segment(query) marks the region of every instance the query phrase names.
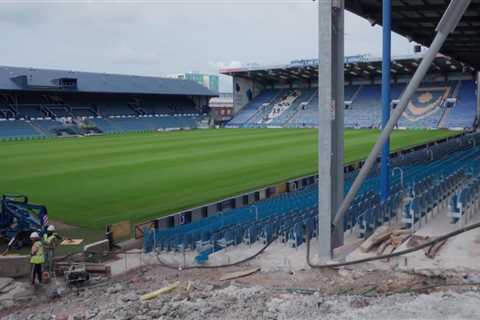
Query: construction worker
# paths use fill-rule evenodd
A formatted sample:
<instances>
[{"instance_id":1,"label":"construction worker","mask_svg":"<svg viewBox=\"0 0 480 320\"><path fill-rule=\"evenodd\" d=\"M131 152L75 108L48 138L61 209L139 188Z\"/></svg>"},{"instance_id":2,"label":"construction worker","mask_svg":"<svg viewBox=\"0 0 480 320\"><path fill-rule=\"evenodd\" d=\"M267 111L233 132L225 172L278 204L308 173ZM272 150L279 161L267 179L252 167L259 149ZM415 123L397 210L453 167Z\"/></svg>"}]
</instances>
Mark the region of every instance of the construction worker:
<instances>
[{"instance_id":1,"label":"construction worker","mask_svg":"<svg viewBox=\"0 0 480 320\"><path fill-rule=\"evenodd\" d=\"M31 258L30 260L32 269L31 276L31 282L34 286L36 275L40 284L42 280L42 266L45 261L43 244L38 233L33 231L30 236L30 240L32 241Z\"/></svg>"},{"instance_id":2,"label":"construction worker","mask_svg":"<svg viewBox=\"0 0 480 320\"><path fill-rule=\"evenodd\" d=\"M46 262L48 267L48 271L53 271L53 260L55 252L55 248L58 243L59 240L60 242L63 238L55 232L56 230L55 226L53 225L49 225L47 229L47 231L43 236L43 243L45 247L45 260Z\"/></svg>"}]
</instances>

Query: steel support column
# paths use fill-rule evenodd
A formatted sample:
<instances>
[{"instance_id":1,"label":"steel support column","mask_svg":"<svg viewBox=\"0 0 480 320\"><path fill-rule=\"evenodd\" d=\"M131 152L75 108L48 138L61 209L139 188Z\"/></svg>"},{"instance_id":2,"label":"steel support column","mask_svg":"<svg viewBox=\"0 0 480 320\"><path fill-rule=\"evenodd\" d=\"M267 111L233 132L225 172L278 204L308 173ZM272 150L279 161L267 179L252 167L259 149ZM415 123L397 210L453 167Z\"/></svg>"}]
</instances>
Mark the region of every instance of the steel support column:
<instances>
[{"instance_id":1,"label":"steel support column","mask_svg":"<svg viewBox=\"0 0 480 320\"><path fill-rule=\"evenodd\" d=\"M344 0L337 0L334 9L334 19L333 23L334 31L334 52L335 65L333 66L334 74L333 82L335 86L335 92L332 94L335 102L334 137L335 154L334 159L335 170L333 173L335 184L334 204L331 215L333 220L344 198L344 112L345 108L344 95L344 60ZM340 246L344 244L344 227L343 224L333 229L332 237L333 244L332 249Z\"/></svg>"},{"instance_id":2,"label":"steel support column","mask_svg":"<svg viewBox=\"0 0 480 320\"><path fill-rule=\"evenodd\" d=\"M332 222L335 215L343 198L343 140L344 78L344 0L325 0L319 2L319 77L318 84L319 106L318 148L319 156L319 228L320 258L330 259L333 247L343 244L343 228L337 228L332 235Z\"/></svg>"},{"instance_id":3,"label":"steel support column","mask_svg":"<svg viewBox=\"0 0 480 320\"><path fill-rule=\"evenodd\" d=\"M341 205L335 217L334 222L335 227L343 225L342 221L344 215L373 166L383 146L389 137L394 127L402 115L415 91L416 91L427 72L436 56L450 33L456 28L471 0L451 0L451 1L445 13L439 23L436 29L436 34L431 45L425 54L419 66L402 95L398 104L392 115L375 144L368 157L361 169L347 195Z\"/></svg>"},{"instance_id":4,"label":"steel support column","mask_svg":"<svg viewBox=\"0 0 480 320\"><path fill-rule=\"evenodd\" d=\"M476 74L476 94L477 100L476 98L477 103L476 107L477 113L476 111L477 124L477 128L479 128L480 126L480 71L477 71Z\"/></svg>"},{"instance_id":5,"label":"steel support column","mask_svg":"<svg viewBox=\"0 0 480 320\"><path fill-rule=\"evenodd\" d=\"M390 117L391 91L391 74L390 70L391 62L391 0L383 0L383 15L382 13L383 39L382 66L382 129L384 129ZM387 140L382 149L381 162L381 167L380 190L381 200L384 201L388 198L390 186L390 139Z\"/></svg>"}]
</instances>

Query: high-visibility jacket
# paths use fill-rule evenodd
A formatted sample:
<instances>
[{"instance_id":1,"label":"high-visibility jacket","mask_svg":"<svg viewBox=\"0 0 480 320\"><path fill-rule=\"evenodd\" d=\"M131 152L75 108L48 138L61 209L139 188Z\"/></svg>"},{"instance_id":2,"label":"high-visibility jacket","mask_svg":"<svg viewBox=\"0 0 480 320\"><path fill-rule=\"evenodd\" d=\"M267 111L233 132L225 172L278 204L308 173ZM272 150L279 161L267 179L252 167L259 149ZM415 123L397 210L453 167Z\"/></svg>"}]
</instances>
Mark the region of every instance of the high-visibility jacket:
<instances>
[{"instance_id":1,"label":"high-visibility jacket","mask_svg":"<svg viewBox=\"0 0 480 320\"><path fill-rule=\"evenodd\" d=\"M35 241L33 245L32 246L32 254L30 262L33 264L42 264L45 262L44 251L43 245L41 241Z\"/></svg>"},{"instance_id":2,"label":"high-visibility jacket","mask_svg":"<svg viewBox=\"0 0 480 320\"><path fill-rule=\"evenodd\" d=\"M46 232L43 236L43 239L44 243L49 244L51 244L54 239L56 238L56 234L54 233L53 233L49 236Z\"/></svg>"}]
</instances>

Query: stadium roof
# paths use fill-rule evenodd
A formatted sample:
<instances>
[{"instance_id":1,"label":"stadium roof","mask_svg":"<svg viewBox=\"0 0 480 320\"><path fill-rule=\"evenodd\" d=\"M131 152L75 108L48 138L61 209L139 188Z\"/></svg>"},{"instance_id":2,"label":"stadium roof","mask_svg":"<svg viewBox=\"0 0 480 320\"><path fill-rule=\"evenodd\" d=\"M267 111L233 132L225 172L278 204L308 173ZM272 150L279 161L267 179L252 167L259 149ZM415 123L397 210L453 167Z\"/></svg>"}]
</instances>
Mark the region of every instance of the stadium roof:
<instances>
[{"instance_id":1,"label":"stadium roof","mask_svg":"<svg viewBox=\"0 0 480 320\"><path fill-rule=\"evenodd\" d=\"M211 97L217 95L207 89L194 81L167 78L113 74L71 71L27 68L0 66L0 91L49 91L103 93L109 93L178 95L207 96Z\"/></svg>"},{"instance_id":2,"label":"stadium roof","mask_svg":"<svg viewBox=\"0 0 480 320\"><path fill-rule=\"evenodd\" d=\"M429 46L435 34L435 29L442 16L449 4L451 0L392 0L392 30L406 37L411 40L426 46ZM441 51L443 53L473 66L477 69L480 69L480 0L471 0L471 3L462 19L454 32L450 34ZM382 20L382 0L356 0L354 1L345 1L345 5L346 9L369 20L373 24L381 24Z\"/></svg>"},{"instance_id":3,"label":"stadium roof","mask_svg":"<svg viewBox=\"0 0 480 320\"><path fill-rule=\"evenodd\" d=\"M267 66L255 66L240 68L225 68L220 70L220 73L228 75L253 79L259 82L266 83L288 82L301 80L310 81L315 81L318 77L318 59L311 59L309 60L296 60L287 65ZM367 55L359 55L355 56L345 57L345 81L360 80L369 80L381 77L381 73L382 67L380 58L371 57ZM430 73L443 74L473 71L471 67L463 63L439 54L436 58L429 71ZM394 77L407 76L411 76L418 65L422 55L415 55L399 57L394 57L392 62L391 71Z\"/></svg>"}]
</instances>

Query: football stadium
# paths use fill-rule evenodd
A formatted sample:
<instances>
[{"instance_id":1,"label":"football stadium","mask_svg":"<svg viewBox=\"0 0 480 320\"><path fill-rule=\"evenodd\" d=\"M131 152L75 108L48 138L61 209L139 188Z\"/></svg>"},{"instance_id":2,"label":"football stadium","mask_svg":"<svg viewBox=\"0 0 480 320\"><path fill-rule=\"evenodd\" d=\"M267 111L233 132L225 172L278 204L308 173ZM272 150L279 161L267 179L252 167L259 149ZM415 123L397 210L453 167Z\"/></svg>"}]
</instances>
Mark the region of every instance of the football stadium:
<instances>
[{"instance_id":1,"label":"football stadium","mask_svg":"<svg viewBox=\"0 0 480 320\"><path fill-rule=\"evenodd\" d=\"M104 229L106 224L127 220L138 223L239 195L314 174L318 163L316 131L311 129L318 127L318 89L308 87L317 80L318 61L295 61L288 65L251 70L221 70L232 76L234 85L234 108L239 110L224 130L210 128L208 102L215 94L193 82L182 80L35 69L2 67L2 95L4 102L1 122L2 150L9 157L2 157L1 164L5 170L1 187L2 194L12 192L26 194L34 202L48 205L50 218L74 225ZM462 68L462 64L445 57L438 57L429 77L416 92L392 139L392 151L404 151L471 131L476 124L475 81ZM380 123L381 86L364 79L378 78L381 61L360 56L349 58L345 72L352 84L345 87L345 163L353 165L364 159L378 136ZM394 60L399 79L409 80L414 66L422 56ZM406 83L392 84L392 107L405 88ZM439 80L434 70L443 75Z\"/></svg>"},{"instance_id":2,"label":"football stadium","mask_svg":"<svg viewBox=\"0 0 480 320\"><path fill-rule=\"evenodd\" d=\"M429 293L440 310L451 302L441 291L453 286L455 299L478 285L478 258L480 191L480 79L479 0L389 0L327 1L315 3L319 12L319 57L283 63L222 68L218 72L232 81L232 118L216 123L211 101L220 95L191 80L136 75L6 66L0 66L0 229L5 257L0 257L0 277L19 278L31 275L35 284L34 250L36 233L48 252L40 282L50 282L58 302L49 302L53 313L67 310L62 296L86 290L81 302L84 319L171 319L228 318L313 319L345 304L353 318L366 308L358 319L374 319L382 314L367 306L378 302L385 319L392 303L409 309L413 301L388 300L403 294ZM349 11L383 28L383 54L381 58L368 54L344 55L344 10ZM416 43L413 54L391 56L391 31ZM0 288L0 313L19 320L29 311L7 308L24 303L15 297L4 307ZM52 224L63 237L55 253L48 241ZM333 306L320 311L322 302L311 302L320 295ZM420 318L455 312L448 310L415 315ZM23 288L20 281L5 286L14 292ZM284 310L279 306L291 300L296 309ZM471 304L460 314L474 314ZM116 301L115 309L103 307ZM374 297L387 300L373 302Z\"/></svg>"}]
</instances>

